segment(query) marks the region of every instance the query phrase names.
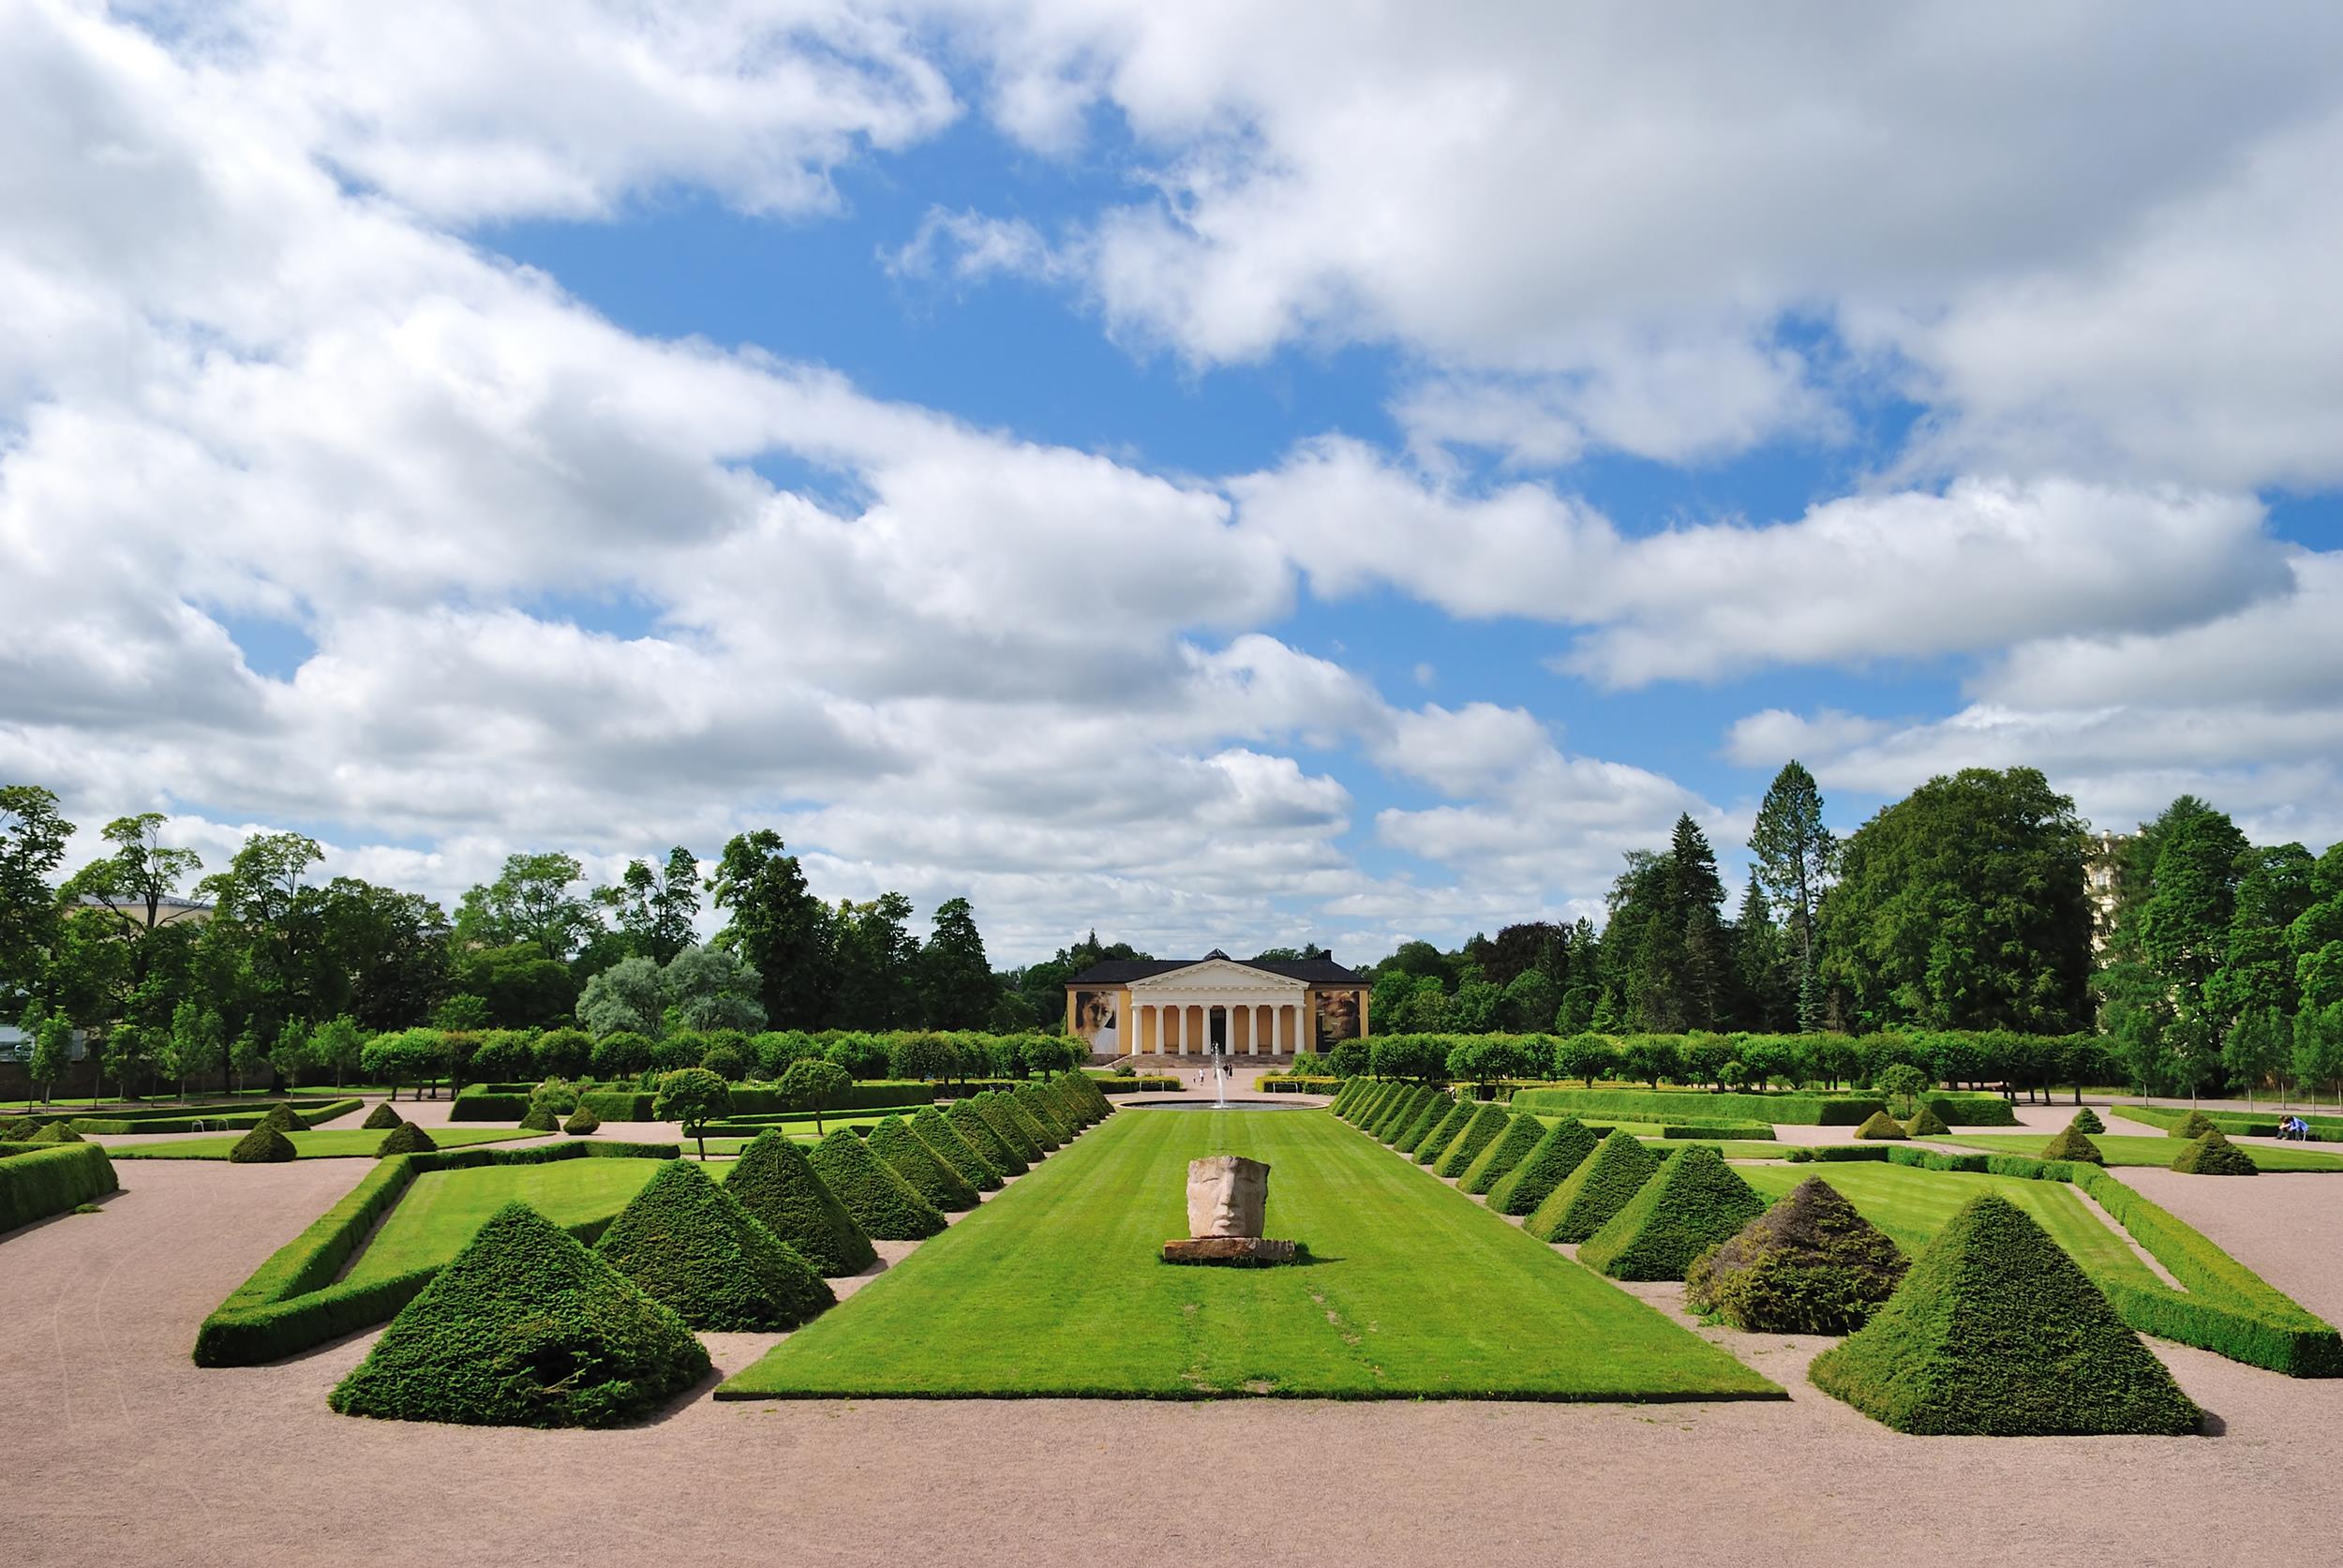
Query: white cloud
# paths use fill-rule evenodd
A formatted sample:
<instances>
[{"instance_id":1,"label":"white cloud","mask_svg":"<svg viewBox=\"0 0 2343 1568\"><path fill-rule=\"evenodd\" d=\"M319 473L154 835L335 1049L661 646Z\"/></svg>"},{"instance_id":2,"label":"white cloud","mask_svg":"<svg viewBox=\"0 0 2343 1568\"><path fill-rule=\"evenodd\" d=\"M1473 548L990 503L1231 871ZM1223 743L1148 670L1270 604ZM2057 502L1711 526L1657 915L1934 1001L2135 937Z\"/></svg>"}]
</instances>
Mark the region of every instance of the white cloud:
<instances>
[{"instance_id":1,"label":"white cloud","mask_svg":"<svg viewBox=\"0 0 2343 1568\"><path fill-rule=\"evenodd\" d=\"M888 272L898 276L926 278L946 276L959 281L976 281L998 275L1047 280L1069 276L1073 269L1067 260L1054 253L1038 230L1027 220L995 218L969 211L954 212L931 207L911 241L880 256Z\"/></svg>"}]
</instances>

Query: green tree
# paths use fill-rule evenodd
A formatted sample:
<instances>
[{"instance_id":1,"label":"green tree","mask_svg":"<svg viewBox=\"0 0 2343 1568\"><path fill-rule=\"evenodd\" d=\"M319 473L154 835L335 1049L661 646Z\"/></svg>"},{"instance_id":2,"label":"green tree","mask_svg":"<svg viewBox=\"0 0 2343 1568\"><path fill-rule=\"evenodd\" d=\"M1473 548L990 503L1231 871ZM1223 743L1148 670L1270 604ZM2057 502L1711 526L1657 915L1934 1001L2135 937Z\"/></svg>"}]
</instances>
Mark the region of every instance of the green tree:
<instances>
[{"instance_id":1,"label":"green tree","mask_svg":"<svg viewBox=\"0 0 2343 1568\"><path fill-rule=\"evenodd\" d=\"M318 1025L310 1040L311 1052L319 1065L333 1069L336 1089L342 1087L350 1074L360 1068L364 1036L355 1019L346 1013Z\"/></svg>"},{"instance_id":2,"label":"green tree","mask_svg":"<svg viewBox=\"0 0 2343 1568\"><path fill-rule=\"evenodd\" d=\"M1737 1020L1745 1029L1776 1033L1798 1022L1796 959L1785 951L1784 933L1774 921L1771 907L1756 872L1753 868L1731 932Z\"/></svg>"},{"instance_id":3,"label":"green tree","mask_svg":"<svg viewBox=\"0 0 2343 1568\"><path fill-rule=\"evenodd\" d=\"M825 908L810 894L797 858L784 853L783 840L769 829L735 836L724 848L711 891L714 905L728 914L728 923L712 945L737 952L759 973L769 1025L776 1030L821 1027L828 1016L831 986L830 930Z\"/></svg>"},{"instance_id":4,"label":"green tree","mask_svg":"<svg viewBox=\"0 0 2343 1568\"><path fill-rule=\"evenodd\" d=\"M306 1020L295 1018L287 1020L279 1028L276 1040L269 1053L270 1065L288 1089L297 1088L300 1074L315 1066L310 1029Z\"/></svg>"},{"instance_id":5,"label":"green tree","mask_svg":"<svg viewBox=\"0 0 2343 1568\"><path fill-rule=\"evenodd\" d=\"M1923 1069L1907 1063L1894 1062L1882 1068L1874 1080L1874 1086L1884 1095L1900 1106L1899 1115L1908 1118L1914 1114L1917 1098L1930 1087L1931 1081Z\"/></svg>"},{"instance_id":6,"label":"green tree","mask_svg":"<svg viewBox=\"0 0 2343 1568\"><path fill-rule=\"evenodd\" d=\"M1973 769L1935 779L1875 814L1846 841L1840 857L1840 879L1825 895L1817 915L1818 949L1825 979L1844 995L1855 1019L1867 1028L1992 1029L2062 1035L2088 1026L2091 918L2083 883L2084 832L2072 803L2034 769Z\"/></svg>"},{"instance_id":7,"label":"green tree","mask_svg":"<svg viewBox=\"0 0 2343 1568\"><path fill-rule=\"evenodd\" d=\"M180 1002L172 1010L170 1030L172 1057L183 1100L186 1097L185 1080L202 1068L220 1063L224 1048L224 1028L219 1013L190 999Z\"/></svg>"},{"instance_id":8,"label":"green tree","mask_svg":"<svg viewBox=\"0 0 2343 1568\"><path fill-rule=\"evenodd\" d=\"M115 819L101 831L113 852L76 872L59 889L60 903L76 907L60 933L52 964L52 989L68 993L71 1014L94 1031L122 1018L148 1023L167 1019L173 982L185 979L194 938L186 907L167 907L201 863L195 852L160 843L169 819L159 812Z\"/></svg>"},{"instance_id":9,"label":"green tree","mask_svg":"<svg viewBox=\"0 0 2343 1568\"><path fill-rule=\"evenodd\" d=\"M592 977L580 993L575 1012L580 1025L597 1037L623 1031L653 1036L661 1032L667 993L659 965L648 957L630 957Z\"/></svg>"},{"instance_id":10,"label":"green tree","mask_svg":"<svg viewBox=\"0 0 2343 1568\"><path fill-rule=\"evenodd\" d=\"M162 813L147 813L113 820L102 831L102 838L115 846L112 853L77 872L59 891L66 899L85 898L110 915L126 929L142 934L157 930L167 921L162 903L178 896L181 885L202 866L195 851L162 844L160 837L170 819Z\"/></svg>"},{"instance_id":11,"label":"green tree","mask_svg":"<svg viewBox=\"0 0 2343 1568\"><path fill-rule=\"evenodd\" d=\"M1503 1028L1518 1033L1542 1033L1553 1028L1560 1001L1554 982L1544 970L1525 967L1504 988L1500 1017Z\"/></svg>"},{"instance_id":12,"label":"green tree","mask_svg":"<svg viewBox=\"0 0 2343 1568\"><path fill-rule=\"evenodd\" d=\"M324 858L316 841L294 833L256 833L238 849L227 869L204 879L198 889L215 903L215 918L204 930L204 942L223 953L241 975L249 1007L271 1027L313 1007L321 989L336 993L325 999L338 1002L339 980L327 970L323 948L322 890L306 881L309 869Z\"/></svg>"},{"instance_id":13,"label":"green tree","mask_svg":"<svg viewBox=\"0 0 2343 1568\"><path fill-rule=\"evenodd\" d=\"M451 990L450 924L440 904L419 894L401 892L350 877L336 877L324 884L318 900L319 934L323 955L320 968L333 978L315 992L318 1013L347 1010L363 1029L378 1032L404 1029L421 1023ZM489 949L468 952L471 971L461 988L485 997L501 1023L501 994ZM561 1001L542 1017L565 1012L574 994L563 974ZM524 949L530 960L542 963L544 957L533 947ZM535 1015L516 1022L539 1022Z\"/></svg>"},{"instance_id":14,"label":"green tree","mask_svg":"<svg viewBox=\"0 0 2343 1568\"><path fill-rule=\"evenodd\" d=\"M2273 847L2250 849L2245 856L2222 964L2206 985L2207 999L2216 1016L2241 1017L2250 1011L2274 1009L2290 1017L2298 1007L2300 994L2289 929L2315 902L2315 859L2302 844L2291 843Z\"/></svg>"},{"instance_id":15,"label":"green tree","mask_svg":"<svg viewBox=\"0 0 2343 1568\"><path fill-rule=\"evenodd\" d=\"M696 1140L700 1158L705 1162L705 1130L707 1124L730 1111L729 1088L722 1075L704 1068L687 1068L662 1074L658 1079L652 1112L657 1119L677 1121L684 1135Z\"/></svg>"},{"instance_id":16,"label":"green tree","mask_svg":"<svg viewBox=\"0 0 2343 1568\"><path fill-rule=\"evenodd\" d=\"M256 1031L248 1025L233 1038L229 1047L229 1058L239 1093L246 1088L250 1079L258 1075L269 1066L267 1051Z\"/></svg>"},{"instance_id":17,"label":"green tree","mask_svg":"<svg viewBox=\"0 0 2343 1568\"><path fill-rule=\"evenodd\" d=\"M906 927L913 909L906 896L890 891L860 903L842 899L832 918L834 981L830 1025L836 1028L876 1031L903 1027L917 1006L915 978L919 945Z\"/></svg>"},{"instance_id":18,"label":"green tree","mask_svg":"<svg viewBox=\"0 0 2343 1568\"><path fill-rule=\"evenodd\" d=\"M570 855L552 852L509 855L494 883L474 886L464 894L455 918L455 935L459 943L485 948L532 944L547 960L567 963L599 926L589 897L571 890L582 879L582 866Z\"/></svg>"},{"instance_id":19,"label":"green tree","mask_svg":"<svg viewBox=\"0 0 2343 1568\"><path fill-rule=\"evenodd\" d=\"M58 900L49 882L61 861L75 826L61 817L55 794L34 784L0 785L0 1002L33 991L42 976L59 930Z\"/></svg>"},{"instance_id":20,"label":"green tree","mask_svg":"<svg viewBox=\"0 0 2343 1568\"><path fill-rule=\"evenodd\" d=\"M2321 1008L2305 1007L2293 1020L2291 1067L2296 1080L2307 1098L2314 1097L2319 1088L2330 1085L2336 1087L2338 1107L2343 1107L2343 1002Z\"/></svg>"},{"instance_id":21,"label":"green tree","mask_svg":"<svg viewBox=\"0 0 2343 1568\"><path fill-rule=\"evenodd\" d=\"M785 1069L777 1086L779 1095L792 1110L809 1112L816 1116L817 1137L824 1132L823 1115L845 1098L852 1086L852 1077L839 1065L821 1057L800 1057Z\"/></svg>"},{"instance_id":22,"label":"green tree","mask_svg":"<svg viewBox=\"0 0 2343 1568\"><path fill-rule=\"evenodd\" d=\"M1783 908L1796 964L1792 978L1793 992L1802 1001L1798 1027L1808 1032L1820 1026L1819 1018L1808 1010L1820 992L1810 980L1816 968L1814 948L1816 913L1836 862L1839 846L1822 819L1823 799L1813 776L1794 758L1778 772L1760 804L1750 840L1757 874L1775 903Z\"/></svg>"},{"instance_id":23,"label":"green tree","mask_svg":"<svg viewBox=\"0 0 2343 1568\"><path fill-rule=\"evenodd\" d=\"M767 1018L760 999L760 978L756 970L737 953L710 948L686 947L664 968L659 978L670 1008L683 1028L699 1031L726 1029L749 1032L763 1028Z\"/></svg>"},{"instance_id":24,"label":"green tree","mask_svg":"<svg viewBox=\"0 0 2343 1568\"><path fill-rule=\"evenodd\" d=\"M72 1028L64 1017L50 1016L41 1020L34 1036L28 1065L29 1077L39 1086L41 1103L49 1103L54 1084L69 1071Z\"/></svg>"},{"instance_id":25,"label":"green tree","mask_svg":"<svg viewBox=\"0 0 2343 1568\"><path fill-rule=\"evenodd\" d=\"M917 967L923 1023L932 1029L968 1030L982 1028L991 1014L999 990L969 900L957 896L939 904L933 918L932 935L919 950Z\"/></svg>"},{"instance_id":26,"label":"green tree","mask_svg":"<svg viewBox=\"0 0 2343 1568\"><path fill-rule=\"evenodd\" d=\"M2234 1083L2244 1087L2250 1110L2255 1089L2285 1064L2291 1048L2291 1032L2284 1016L2275 1008L2254 1008L2242 1013L2231 1026L2223 1045L2221 1061Z\"/></svg>"},{"instance_id":27,"label":"green tree","mask_svg":"<svg viewBox=\"0 0 2343 1568\"><path fill-rule=\"evenodd\" d=\"M634 952L664 966L694 941L694 931L700 906L701 878L695 858L682 846L672 847L663 868L644 859L631 860L618 887L598 890L594 900L613 912Z\"/></svg>"}]
</instances>

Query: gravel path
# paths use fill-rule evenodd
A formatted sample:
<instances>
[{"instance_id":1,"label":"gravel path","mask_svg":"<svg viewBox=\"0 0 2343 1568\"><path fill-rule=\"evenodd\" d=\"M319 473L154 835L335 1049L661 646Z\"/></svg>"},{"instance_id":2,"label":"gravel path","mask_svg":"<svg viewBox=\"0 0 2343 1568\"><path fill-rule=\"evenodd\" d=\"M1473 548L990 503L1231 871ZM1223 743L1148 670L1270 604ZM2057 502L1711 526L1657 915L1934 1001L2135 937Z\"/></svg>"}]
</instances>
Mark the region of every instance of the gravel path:
<instances>
[{"instance_id":1,"label":"gravel path","mask_svg":"<svg viewBox=\"0 0 2343 1568\"><path fill-rule=\"evenodd\" d=\"M541 1433L373 1423L333 1416L322 1396L371 1341L361 1336L277 1366L200 1372L187 1357L198 1320L254 1266L365 1172L363 1160L240 1168L210 1161L142 1163L99 1216L62 1217L0 1240L0 1380L18 1416L6 1484L9 1559L30 1563L249 1563L256 1549L299 1561L568 1562L634 1556L695 1562L1039 1564L1550 1564L1649 1552L1671 1565L1866 1562L1913 1556L2190 1565L2246 1550L2276 1568L2343 1558L2319 1510L2343 1453L2343 1382L2297 1382L2183 1349L2158 1348L2225 1433L2214 1440L1918 1440L1890 1434L1807 1386L1803 1366L1823 1341L1706 1331L1793 1391L1790 1403L1636 1408L1476 1404L986 1402L713 1403L702 1392L653 1425L615 1433ZM2222 1181L2124 1173L2331 1318L2343 1312L2343 1190L2321 1177ZM770 1337L709 1336L720 1366L744 1366ZM1672 1311L1672 1287L1636 1288Z\"/></svg>"}]
</instances>

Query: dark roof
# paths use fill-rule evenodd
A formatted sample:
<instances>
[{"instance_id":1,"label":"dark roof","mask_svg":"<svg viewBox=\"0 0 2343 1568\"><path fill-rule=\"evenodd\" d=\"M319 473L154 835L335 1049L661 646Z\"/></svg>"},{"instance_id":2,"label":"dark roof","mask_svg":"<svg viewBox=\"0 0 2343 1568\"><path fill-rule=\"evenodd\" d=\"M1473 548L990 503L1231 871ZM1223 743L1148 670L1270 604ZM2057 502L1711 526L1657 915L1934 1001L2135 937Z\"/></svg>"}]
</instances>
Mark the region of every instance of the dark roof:
<instances>
[{"instance_id":1,"label":"dark roof","mask_svg":"<svg viewBox=\"0 0 2343 1568\"><path fill-rule=\"evenodd\" d=\"M1113 960L1098 962L1065 981L1067 987L1102 988L1124 985L1216 959L1229 961L1310 984L1368 984L1366 977L1328 959L1294 961L1274 960L1233 960L1217 948L1201 959L1168 960Z\"/></svg>"}]
</instances>

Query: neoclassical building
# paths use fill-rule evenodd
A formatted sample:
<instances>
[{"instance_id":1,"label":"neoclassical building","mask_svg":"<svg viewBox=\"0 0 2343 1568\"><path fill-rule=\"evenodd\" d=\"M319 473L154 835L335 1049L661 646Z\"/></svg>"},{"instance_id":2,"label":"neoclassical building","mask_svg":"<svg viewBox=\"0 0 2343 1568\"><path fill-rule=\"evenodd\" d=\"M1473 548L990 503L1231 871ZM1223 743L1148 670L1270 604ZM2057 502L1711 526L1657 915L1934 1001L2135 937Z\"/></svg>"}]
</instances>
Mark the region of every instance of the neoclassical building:
<instances>
[{"instance_id":1,"label":"neoclassical building","mask_svg":"<svg viewBox=\"0 0 2343 1568\"><path fill-rule=\"evenodd\" d=\"M1238 961L1216 949L1198 960L1107 961L1094 964L1067 981L1067 1032L1087 1041L1093 1053L1202 1055L1217 1042L1232 1055L1290 1055L1299 1049L1324 1050L1337 1041L1367 1035L1369 982L1366 977L1326 959Z\"/></svg>"}]
</instances>

